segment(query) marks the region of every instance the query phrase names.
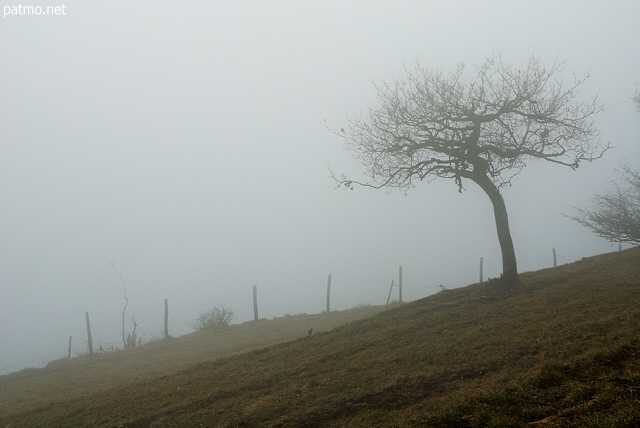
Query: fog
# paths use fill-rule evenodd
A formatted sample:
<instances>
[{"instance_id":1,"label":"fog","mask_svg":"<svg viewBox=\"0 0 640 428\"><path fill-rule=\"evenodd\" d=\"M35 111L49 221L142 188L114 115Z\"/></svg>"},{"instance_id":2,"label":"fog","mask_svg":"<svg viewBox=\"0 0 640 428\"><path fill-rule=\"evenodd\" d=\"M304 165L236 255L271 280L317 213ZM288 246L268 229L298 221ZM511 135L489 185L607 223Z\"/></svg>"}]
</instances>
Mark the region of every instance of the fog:
<instances>
[{"instance_id":1,"label":"fog","mask_svg":"<svg viewBox=\"0 0 640 428\"><path fill-rule=\"evenodd\" d=\"M402 76L414 62L448 71L461 62L472 67L496 52L508 63L522 64L533 54L547 65L566 60L565 76L591 74L583 89L584 96L598 96L609 108L595 118L603 141L616 146L601 159L576 169L532 161L504 193L520 272L551 267L554 247L560 264L619 249L563 216L577 206L587 206L591 195L608 191L622 161L640 170L640 114L630 99L640 82L639 27L640 3L631 1L592 2L350 1L230 2L69 1L29 3L43 7L64 5L64 15L9 15L0 20L0 375L67 356L68 337L73 336L73 355L87 351L85 312L90 312L94 346L120 346L125 283L127 302L127 331L134 315L145 341L163 335L164 299L169 301L171 335L183 335L200 312L221 303L235 311L235 323L253 319L252 287L257 284L260 318L326 311L326 276L332 275L331 310L348 309L359 304L385 304L392 279L398 282L398 266L402 265L405 302L477 281L479 260L483 256L485 278L500 276L501 260L490 199L471 182L461 194L452 180L421 183L408 193L361 188L337 190L328 169L362 179L364 169L325 126L346 127L348 116L378 105L374 84ZM11 0L1 6L18 6Z\"/></svg>"}]
</instances>

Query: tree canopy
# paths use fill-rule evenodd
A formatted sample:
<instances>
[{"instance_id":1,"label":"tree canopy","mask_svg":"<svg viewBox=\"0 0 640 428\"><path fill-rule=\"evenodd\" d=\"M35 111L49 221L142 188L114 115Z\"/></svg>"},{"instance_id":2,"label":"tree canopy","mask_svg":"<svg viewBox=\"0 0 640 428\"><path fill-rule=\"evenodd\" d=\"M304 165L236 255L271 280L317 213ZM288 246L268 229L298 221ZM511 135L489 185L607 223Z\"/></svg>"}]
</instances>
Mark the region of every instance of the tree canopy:
<instances>
[{"instance_id":1,"label":"tree canopy","mask_svg":"<svg viewBox=\"0 0 640 428\"><path fill-rule=\"evenodd\" d=\"M344 138L346 147L364 165L369 181L355 181L344 175L335 179L339 185L350 189L354 186L412 188L416 182L438 178L453 179L459 191L463 191L465 179L473 181L489 196L493 205L503 262L503 274L507 282L517 281L516 259L510 234L506 209L500 190L534 158L576 169L582 161L591 161L602 156L608 145L601 144L593 116L604 108L596 98L582 99L579 89L588 77L571 79L568 84L563 75L564 64L556 63L547 68L534 56L520 69L504 63L500 56L491 56L477 68L473 76L469 76L463 63L450 73L422 67L418 62L413 70L406 70L406 75L390 83L376 85L380 105L349 119L348 130L334 133Z\"/></svg>"}]
</instances>

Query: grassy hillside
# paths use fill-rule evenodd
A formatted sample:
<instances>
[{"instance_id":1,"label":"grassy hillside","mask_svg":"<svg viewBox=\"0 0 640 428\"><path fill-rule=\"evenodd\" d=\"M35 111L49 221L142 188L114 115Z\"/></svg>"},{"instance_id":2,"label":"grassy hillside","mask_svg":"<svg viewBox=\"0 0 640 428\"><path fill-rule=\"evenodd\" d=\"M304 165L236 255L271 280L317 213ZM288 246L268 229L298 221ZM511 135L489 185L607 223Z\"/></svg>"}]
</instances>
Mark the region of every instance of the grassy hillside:
<instances>
[{"instance_id":1,"label":"grassy hillside","mask_svg":"<svg viewBox=\"0 0 640 428\"><path fill-rule=\"evenodd\" d=\"M232 325L225 329L202 331L166 340L158 340L139 346L116 352L58 360L50 363L43 369L31 368L0 377L0 416L13 412L20 412L66 399L74 399L89 392L96 392L127 383L169 374L212 359L237 354L281 342L290 341L307 335L310 328L316 334L356 320L368 317L383 311L386 307L361 306L350 310L310 315L287 316L271 320L262 319L257 322L248 322L238 325Z\"/></svg>"},{"instance_id":2,"label":"grassy hillside","mask_svg":"<svg viewBox=\"0 0 640 428\"><path fill-rule=\"evenodd\" d=\"M502 293L491 280L388 309L361 320L334 322L335 328L319 327L321 319L344 313L293 317L240 325L222 335L200 333L94 358L80 358L0 378L0 426L113 427L343 427L513 427L538 426L589 427L640 427L640 311L640 248L588 258L575 263L521 275L521 285ZM286 323L296 333L279 333ZM223 348L224 340L235 343L235 347ZM261 328L257 336L249 331ZM313 326L313 336L306 333ZM279 343L265 347L272 340Z\"/></svg>"}]
</instances>

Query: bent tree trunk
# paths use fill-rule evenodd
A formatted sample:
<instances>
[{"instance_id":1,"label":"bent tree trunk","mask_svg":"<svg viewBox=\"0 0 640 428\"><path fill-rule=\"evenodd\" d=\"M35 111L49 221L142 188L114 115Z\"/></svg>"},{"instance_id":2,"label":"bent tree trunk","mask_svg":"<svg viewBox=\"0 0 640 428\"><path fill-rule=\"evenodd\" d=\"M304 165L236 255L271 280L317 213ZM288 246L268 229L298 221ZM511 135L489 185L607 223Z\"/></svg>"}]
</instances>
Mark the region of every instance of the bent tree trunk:
<instances>
[{"instance_id":1,"label":"bent tree trunk","mask_svg":"<svg viewBox=\"0 0 640 428\"><path fill-rule=\"evenodd\" d=\"M512 284L518 282L517 263L513 243L510 232L506 207L503 198L498 189L488 176L482 174L477 174L471 179L478 184L485 192L489 197L493 206L498 238L501 249L503 269L503 279L508 284Z\"/></svg>"}]
</instances>

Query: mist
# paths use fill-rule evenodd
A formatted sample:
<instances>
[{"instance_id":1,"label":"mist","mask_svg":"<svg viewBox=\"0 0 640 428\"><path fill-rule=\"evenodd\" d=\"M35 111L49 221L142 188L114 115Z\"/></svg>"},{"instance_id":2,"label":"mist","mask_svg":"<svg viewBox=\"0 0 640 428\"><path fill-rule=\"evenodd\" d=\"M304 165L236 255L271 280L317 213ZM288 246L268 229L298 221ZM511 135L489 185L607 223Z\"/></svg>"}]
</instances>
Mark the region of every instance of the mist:
<instances>
[{"instance_id":1,"label":"mist","mask_svg":"<svg viewBox=\"0 0 640 428\"><path fill-rule=\"evenodd\" d=\"M67 356L68 337L73 336L73 355L87 352L85 312L90 313L94 345L122 347L122 312L127 294L127 331L134 315L144 340L163 336L164 299L169 301L171 335L178 336L192 331L188 324L211 306L225 304L235 312L234 323L253 319L252 287L257 284L260 318L325 311L327 275L332 275L331 310L348 309L359 304L383 304L402 264L405 302L478 281L479 257L484 259L484 278L499 276L502 268L491 203L485 194L470 182L461 194L452 179L424 182L407 192L366 189L338 190L328 170L363 178L364 167L343 149L343 141L326 128L348 126L347 116L377 105L375 84L401 77L416 62L450 72L461 62L472 68L496 52L506 63L521 64L534 54L546 65L566 61L566 77L590 75L582 90L585 96L598 96L608 108L595 118L603 141L615 146L601 159L573 170L542 162L532 162L503 191L520 272L553 266L552 248L556 249L559 264L619 249L563 216L578 206L588 206L590 196L611 189L621 162L640 170L640 114L631 98L640 83L639 28L640 4L632 1L582 2L523 1L519 2L424 1L156 2L33 2L43 8L64 5L65 15L4 15L0 24L0 375Z\"/></svg>"}]
</instances>

